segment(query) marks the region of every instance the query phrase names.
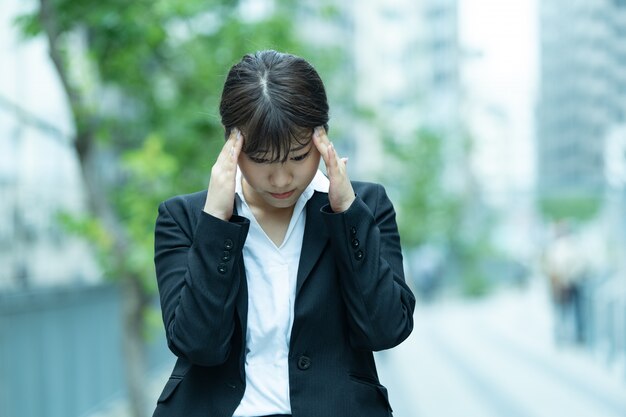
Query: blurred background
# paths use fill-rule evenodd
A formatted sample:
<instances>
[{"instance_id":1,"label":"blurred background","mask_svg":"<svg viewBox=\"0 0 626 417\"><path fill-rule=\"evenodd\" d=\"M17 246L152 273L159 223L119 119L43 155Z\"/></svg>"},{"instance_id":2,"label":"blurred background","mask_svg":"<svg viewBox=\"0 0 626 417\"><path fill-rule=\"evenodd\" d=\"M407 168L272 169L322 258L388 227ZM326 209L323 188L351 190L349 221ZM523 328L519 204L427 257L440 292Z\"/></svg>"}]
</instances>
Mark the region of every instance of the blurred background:
<instances>
[{"instance_id":1,"label":"blurred background","mask_svg":"<svg viewBox=\"0 0 626 417\"><path fill-rule=\"evenodd\" d=\"M376 354L381 380L389 389L395 417L483 417L626 416L626 1L622 0L230 0L1 0L0 5L0 341L0 415L4 417L148 417L174 361L164 342L152 260L154 223L158 203L169 196L203 189L223 137L217 106L226 72L244 53L270 48L302 55L318 69L327 86L331 110L330 134L341 154L349 157L350 178L383 182L396 206L405 256L406 276L418 299L413 335L398 348Z\"/></svg>"}]
</instances>

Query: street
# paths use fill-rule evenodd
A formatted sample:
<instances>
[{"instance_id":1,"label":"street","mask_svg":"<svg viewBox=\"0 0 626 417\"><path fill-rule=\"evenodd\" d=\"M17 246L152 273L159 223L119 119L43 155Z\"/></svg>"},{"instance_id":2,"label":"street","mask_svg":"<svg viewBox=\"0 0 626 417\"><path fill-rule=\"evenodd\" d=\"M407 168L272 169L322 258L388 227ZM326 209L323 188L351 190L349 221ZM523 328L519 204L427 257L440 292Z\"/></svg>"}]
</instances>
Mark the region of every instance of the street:
<instances>
[{"instance_id":1,"label":"street","mask_svg":"<svg viewBox=\"0 0 626 417\"><path fill-rule=\"evenodd\" d=\"M393 350L376 354L381 382L388 387L395 417L626 417L626 375L614 367L609 367L587 350L567 345L558 347L553 343L551 308L542 285L536 283L524 290L507 290L480 301L449 301L418 307L415 313L415 328L409 339Z\"/></svg>"}]
</instances>

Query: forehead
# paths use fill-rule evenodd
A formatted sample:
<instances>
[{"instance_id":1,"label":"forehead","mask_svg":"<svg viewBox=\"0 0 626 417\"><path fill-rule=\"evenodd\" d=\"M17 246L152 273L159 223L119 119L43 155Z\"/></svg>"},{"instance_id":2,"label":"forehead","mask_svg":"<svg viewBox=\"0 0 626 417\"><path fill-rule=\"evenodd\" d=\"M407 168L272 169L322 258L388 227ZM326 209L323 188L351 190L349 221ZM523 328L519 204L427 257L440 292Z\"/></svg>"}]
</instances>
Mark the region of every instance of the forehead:
<instances>
[{"instance_id":1,"label":"forehead","mask_svg":"<svg viewBox=\"0 0 626 417\"><path fill-rule=\"evenodd\" d=\"M270 134L266 135L252 136L243 135L245 139L243 151L248 154L258 154L271 155L275 158L279 159L289 153L297 152L309 148L312 142L312 138L313 128L292 127L287 131L282 131L274 135Z\"/></svg>"},{"instance_id":2,"label":"forehead","mask_svg":"<svg viewBox=\"0 0 626 417\"><path fill-rule=\"evenodd\" d=\"M294 140L290 144L288 148L278 148L279 147L272 148L258 147L260 148L246 150L243 152L249 155L261 155L266 157L270 156L270 159L280 159L280 156L286 154L291 154L310 149L312 143L312 139L307 142L299 142ZM281 152L281 149L285 150Z\"/></svg>"}]
</instances>

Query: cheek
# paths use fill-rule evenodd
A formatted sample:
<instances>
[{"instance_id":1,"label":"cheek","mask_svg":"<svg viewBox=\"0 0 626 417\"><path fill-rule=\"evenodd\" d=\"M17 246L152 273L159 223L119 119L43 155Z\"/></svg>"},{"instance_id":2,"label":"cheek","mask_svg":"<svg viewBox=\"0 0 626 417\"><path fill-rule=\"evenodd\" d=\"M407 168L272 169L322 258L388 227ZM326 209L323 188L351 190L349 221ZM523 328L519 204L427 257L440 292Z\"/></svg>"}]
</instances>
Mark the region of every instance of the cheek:
<instances>
[{"instance_id":1,"label":"cheek","mask_svg":"<svg viewBox=\"0 0 626 417\"><path fill-rule=\"evenodd\" d=\"M321 155L317 149L313 148L309 156L306 160L305 164L308 169L317 168L319 165L321 159Z\"/></svg>"},{"instance_id":2,"label":"cheek","mask_svg":"<svg viewBox=\"0 0 626 417\"><path fill-rule=\"evenodd\" d=\"M256 185L261 182L264 177L262 166L244 161L240 161L238 164L243 176L250 185L254 188L256 188Z\"/></svg>"},{"instance_id":3,"label":"cheek","mask_svg":"<svg viewBox=\"0 0 626 417\"><path fill-rule=\"evenodd\" d=\"M320 159L320 154L316 152L316 154L312 155L308 158L304 167L302 176L307 178L310 182L315 175L319 167Z\"/></svg>"},{"instance_id":4,"label":"cheek","mask_svg":"<svg viewBox=\"0 0 626 417\"><path fill-rule=\"evenodd\" d=\"M321 158L321 154L316 150L316 151L314 155L311 155L311 163L312 169L314 172L314 173L318 170Z\"/></svg>"}]
</instances>

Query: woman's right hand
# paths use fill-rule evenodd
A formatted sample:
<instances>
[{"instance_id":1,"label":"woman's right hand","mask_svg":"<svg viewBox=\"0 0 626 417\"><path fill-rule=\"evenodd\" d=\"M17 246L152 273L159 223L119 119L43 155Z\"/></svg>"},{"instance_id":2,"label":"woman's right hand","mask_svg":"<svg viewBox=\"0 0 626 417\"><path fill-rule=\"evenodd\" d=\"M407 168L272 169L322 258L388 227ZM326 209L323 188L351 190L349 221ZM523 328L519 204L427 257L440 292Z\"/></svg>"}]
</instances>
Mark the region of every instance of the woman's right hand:
<instances>
[{"instance_id":1,"label":"woman's right hand","mask_svg":"<svg viewBox=\"0 0 626 417\"><path fill-rule=\"evenodd\" d=\"M238 128L233 128L216 161L212 168L204 210L208 214L226 221L230 219L233 213L233 209L235 193L237 165L238 158L243 144L243 138Z\"/></svg>"}]
</instances>

